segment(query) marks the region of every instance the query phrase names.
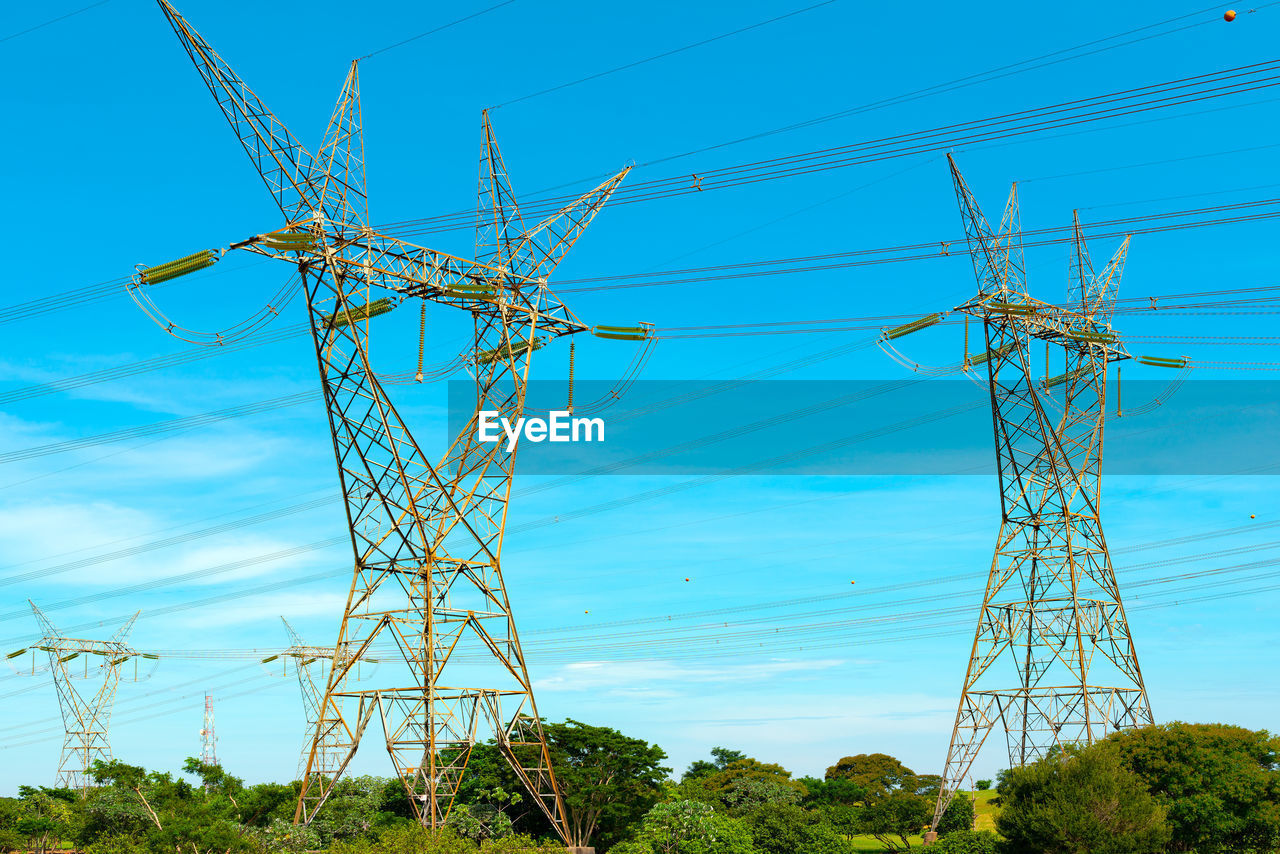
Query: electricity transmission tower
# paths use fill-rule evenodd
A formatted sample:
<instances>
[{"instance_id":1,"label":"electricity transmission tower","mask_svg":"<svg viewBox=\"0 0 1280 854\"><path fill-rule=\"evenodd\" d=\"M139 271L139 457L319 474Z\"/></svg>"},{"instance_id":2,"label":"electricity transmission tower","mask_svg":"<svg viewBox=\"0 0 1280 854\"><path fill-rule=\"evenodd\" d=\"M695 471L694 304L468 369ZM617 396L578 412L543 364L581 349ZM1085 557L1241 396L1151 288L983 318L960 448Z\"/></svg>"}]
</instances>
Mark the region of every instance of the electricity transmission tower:
<instances>
[{"instance_id":1,"label":"electricity transmission tower","mask_svg":"<svg viewBox=\"0 0 1280 854\"><path fill-rule=\"evenodd\" d=\"M204 698L204 712L203 725L200 733L202 740L201 763L206 766L215 766L219 764L216 751L217 736L216 735L214 714L212 700L212 695L206 694Z\"/></svg>"},{"instance_id":2,"label":"electricity transmission tower","mask_svg":"<svg viewBox=\"0 0 1280 854\"><path fill-rule=\"evenodd\" d=\"M395 299L421 298L467 311L475 323L470 369L475 379L475 408L515 420L523 409L531 354L552 339L588 330L548 289L546 280L629 170L630 166L535 225L525 227L486 113L484 118L475 262L407 243L373 229L368 216L357 64L352 63L317 156L313 156L166 0L157 1L284 215L284 227L230 246L285 261L301 273L354 551L354 573L312 739L295 820L309 823L325 802L375 716L382 725L386 747L419 821L434 828L444 823L481 727L488 732L562 838L567 836L563 801L555 778L499 562L515 456L498 443L478 442L475 413L437 465L427 459L373 373L368 356L368 319L393 307ZM352 669L377 639L393 641L402 660L398 679L382 688L358 689L347 683ZM141 272L137 287L197 269L218 260L214 249ZM463 656L482 656L487 663L460 669ZM394 295L371 300L373 288Z\"/></svg>"},{"instance_id":3,"label":"electricity transmission tower","mask_svg":"<svg viewBox=\"0 0 1280 854\"><path fill-rule=\"evenodd\" d=\"M36 644L7 654L10 661L17 661L30 652L30 664L17 666L20 672L31 676L44 669L36 664L35 653L40 650L48 654L48 664L57 692L65 732L56 781L58 787L86 791L90 784L88 773L95 761L112 759L108 731L116 691L122 676L136 682L138 677L137 660L141 658L156 659L155 655L139 653L124 642L137 618L137 612L106 641L69 638L62 635L43 612L29 599L30 605L45 634ZM79 690L76 682L99 678L103 681L92 694ZM132 660L134 664L132 678L121 669Z\"/></svg>"},{"instance_id":4,"label":"electricity transmission tower","mask_svg":"<svg viewBox=\"0 0 1280 854\"><path fill-rule=\"evenodd\" d=\"M965 364L984 367L990 391L1002 512L1000 528L932 823L934 830L992 728L999 724L1005 731L1010 765L1019 766L1038 759L1056 745L1092 743L1112 731L1152 723L1152 714L1100 521L1101 472L1108 364L1131 357L1111 327L1114 302L1128 249L1127 238L1102 270L1095 273L1076 217L1068 308L1031 298L1026 287L1016 188L1011 192L997 231L990 226L955 163L948 157L979 292L956 311L981 321L987 350ZM1063 372L1050 377L1048 354L1042 380L1032 368L1032 342L1039 340L1064 350ZM936 320L937 315L888 332L886 338L909 333Z\"/></svg>"},{"instance_id":5,"label":"electricity transmission tower","mask_svg":"<svg viewBox=\"0 0 1280 854\"><path fill-rule=\"evenodd\" d=\"M332 648L308 645L285 618L281 618L292 643L287 649L263 659L263 665L281 661L284 665L282 675L287 675L291 668L299 683L306 715L308 740L302 752L298 769L299 778L305 774L306 766L311 754L311 739L319 720L329 676L329 670L336 656ZM341 757L323 756L317 761L321 767L332 767ZM349 656L344 648L336 658L341 662L345 662ZM369 663L377 661L366 656L354 663L358 667L362 662Z\"/></svg>"}]
</instances>

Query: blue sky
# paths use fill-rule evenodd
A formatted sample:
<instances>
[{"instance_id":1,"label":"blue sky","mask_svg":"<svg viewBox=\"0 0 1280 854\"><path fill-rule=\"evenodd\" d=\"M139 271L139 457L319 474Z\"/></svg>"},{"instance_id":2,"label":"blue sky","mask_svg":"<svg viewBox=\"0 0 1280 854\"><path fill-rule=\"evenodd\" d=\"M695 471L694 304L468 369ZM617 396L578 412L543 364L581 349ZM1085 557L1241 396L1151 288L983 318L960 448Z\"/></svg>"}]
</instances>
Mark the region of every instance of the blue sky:
<instances>
[{"instance_id":1,"label":"blue sky","mask_svg":"<svg viewBox=\"0 0 1280 854\"><path fill-rule=\"evenodd\" d=\"M503 563L544 715L611 725L664 746L677 770L721 744L812 774L850 753L888 751L922 772L940 769L998 519L993 476L739 476L631 502L622 499L685 481L678 475L596 477L535 491L542 479L518 479ZM323 414L316 400L174 433L14 459L14 452L316 389L310 346L291 339L0 406L0 634L16 649L38 634L25 599L51 604L221 566L192 580L51 610L58 625L86 625L143 609L132 641L162 656L150 680L120 686L112 743L121 759L170 770L198 751L204 691L214 694L223 764L251 781L291 776L303 735L297 683L268 675L246 651L284 646L283 614L314 644L332 640L351 565L348 545L297 548L341 537L343 521ZM659 160L1197 12L1195 5L1078 3L1069 9L838 2L648 64L499 108L492 115L517 194L588 183L632 160L631 182L665 178L917 130L1273 59L1280 11L1265 5L1227 25L1215 9L1139 36L1166 34L1030 71L663 163ZM278 215L155 5L115 0L7 42L1 58L17 128L7 136L6 306L55 295L279 225ZM608 4L518 2L365 61L362 76L372 220L384 224L473 207L481 109L802 8L777 2ZM1265 578L1279 506L1270 476L1171 474L1107 479L1103 514L1157 719L1225 720L1275 730L1274 579ZM990 216L1019 179L1025 229L1136 216L1279 196L1274 88L953 151ZM931 154L605 209L556 275L563 280L950 240L961 233L944 158ZM350 60L491 4L428 7L374 0L354 16L339 3L249 5L190 1L178 7L305 143L316 143ZM654 322L658 328L924 313L954 306L975 287L966 257L788 275L573 294L570 305L589 323ZM122 291L88 304L60 297L2 326L0 394L186 350L140 314ZM645 379L722 380L801 361L779 379L894 380L910 374L872 346L822 360L804 358L869 339L867 331L661 340ZM1275 223L1266 220L1135 237L1120 295L1176 294L1275 284ZM60 733L52 684L0 673L0 794L24 782L53 782ZM165 310L192 328L217 329L253 312L288 272L235 257L156 293ZM1270 315L1156 314L1117 321L1158 355L1270 363L1273 342L1204 342L1203 336L1267 336ZM440 383L393 390L421 443L435 454L445 442L445 387ZM411 370L417 318L400 312L375 328L374 353L384 371ZM1057 245L1028 250L1028 276L1036 296L1062 298L1068 250ZM627 368L631 345L589 340L578 347L579 376L607 382ZM921 361L952 361L960 348L956 326L908 340ZM461 347L460 327L433 313L427 360L445 361ZM471 235L465 229L413 238L440 249L468 255ZM219 534L181 535L302 504L309 507ZM539 352L538 376L564 377L564 345ZM391 768L375 740L360 753L357 769L386 775ZM48 4L8 16L13 33L58 14ZM1257 529L1154 549L1150 543L1253 524ZM179 605L276 583L281 588L181 611ZM1161 578L1248 562L1259 566L1196 579ZM1268 379L1266 372L1202 371L1197 379ZM975 768L984 777L1003 763L993 742ZM699 631L629 636L660 627L665 616ZM1213 450L1213 420L1189 426ZM1117 241L1091 245L1099 263ZM303 320L298 304L275 328ZM726 617L681 616L726 607ZM1218 552L1257 546L1245 559ZM577 515L618 498L619 508Z\"/></svg>"}]
</instances>

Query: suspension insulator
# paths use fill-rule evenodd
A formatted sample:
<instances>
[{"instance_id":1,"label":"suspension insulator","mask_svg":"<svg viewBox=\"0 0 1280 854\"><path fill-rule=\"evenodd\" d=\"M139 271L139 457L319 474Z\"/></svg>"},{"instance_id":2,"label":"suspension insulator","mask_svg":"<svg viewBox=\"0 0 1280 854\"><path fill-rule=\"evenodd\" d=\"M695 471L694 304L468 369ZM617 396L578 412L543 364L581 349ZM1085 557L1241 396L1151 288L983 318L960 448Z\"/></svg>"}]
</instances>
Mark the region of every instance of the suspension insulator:
<instances>
[{"instance_id":1,"label":"suspension insulator","mask_svg":"<svg viewBox=\"0 0 1280 854\"><path fill-rule=\"evenodd\" d=\"M1172 358L1143 356L1139 356L1138 359L1139 364L1152 367L1175 368L1182 368L1187 366L1189 360L1185 357L1181 358Z\"/></svg>"},{"instance_id":2,"label":"suspension insulator","mask_svg":"<svg viewBox=\"0 0 1280 854\"><path fill-rule=\"evenodd\" d=\"M324 321L325 328L336 328L344 326L353 321L361 321L387 313L395 308L395 303L389 298L379 298L359 307L353 308L345 312L337 312L325 316Z\"/></svg>"},{"instance_id":3,"label":"suspension insulator","mask_svg":"<svg viewBox=\"0 0 1280 854\"><path fill-rule=\"evenodd\" d=\"M262 659L260 663L269 663L276 660L281 656L277 655L273 655Z\"/></svg>"},{"instance_id":4,"label":"suspension insulator","mask_svg":"<svg viewBox=\"0 0 1280 854\"><path fill-rule=\"evenodd\" d=\"M59 662L62 663L72 660L78 657L81 653L76 652L59 658Z\"/></svg>"},{"instance_id":5,"label":"suspension insulator","mask_svg":"<svg viewBox=\"0 0 1280 854\"><path fill-rule=\"evenodd\" d=\"M938 312L925 317L885 330L882 337L886 340L891 340L902 337L935 325L942 320L942 315Z\"/></svg>"},{"instance_id":6,"label":"suspension insulator","mask_svg":"<svg viewBox=\"0 0 1280 854\"><path fill-rule=\"evenodd\" d=\"M1075 379L1093 372L1090 369L1082 368L1071 372L1060 374L1045 380L1044 385L1046 389L1055 387L1064 384L1070 379Z\"/></svg>"},{"instance_id":7,"label":"suspension insulator","mask_svg":"<svg viewBox=\"0 0 1280 854\"><path fill-rule=\"evenodd\" d=\"M299 666L304 667L318 660L319 659L314 657L312 658L307 658L300 662Z\"/></svg>"},{"instance_id":8,"label":"suspension insulator","mask_svg":"<svg viewBox=\"0 0 1280 854\"><path fill-rule=\"evenodd\" d=\"M315 235L308 231L294 232L282 231L267 234L263 236L262 245L269 249L280 251L313 251L316 247Z\"/></svg>"},{"instance_id":9,"label":"suspension insulator","mask_svg":"<svg viewBox=\"0 0 1280 854\"><path fill-rule=\"evenodd\" d=\"M139 657L151 660L158 660L160 656L157 654L148 654L144 653L139 655L141 656Z\"/></svg>"},{"instance_id":10,"label":"suspension insulator","mask_svg":"<svg viewBox=\"0 0 1280 854\"><path fill-rule=\"evenodd\" d=\"M488 364L498 360L518 357L528 352L539 349L546 344L540 339L536 338L531 342L525 340L513 341L504 346L476 353L476 364Z\"/></svg>"},{"instance_id":11,"label":"suspension insulator","mask_svg":"<svg viewBox=\"0 0 1280 854\"><path fill-rule=\"evenodd\" d=\"M1073 330L1067 332L1067 337L1080 341L1091 343L1113 343L1116 339L1115 333L1085 330Z\"/></svg>"},{"instance_id":12,"label":"suspension insulator","mask_svg":"<svg viewBox=\"0 0 1280 854\"><path fill-rule=\"evenodd\" d=\"M1037 313L1037 306L1030 305L997 301L985 303L985 307L992 313L1010 315L1029 315Z\"/></svg>"},{"instance_id":13,"label":"suspension insulator","mask_svg":"<svg viewBox=\"0 0 1280 854\"><path fill-rule=\"evenodd\" d=\"M217 250L202 250L202 251L152 267L141 269L140 277L143 284L154 284L182 276L211 266L221 259Z\"/></svg>"},{"instance_id":14,"label":"suspension insulator","mask_svg":"<svg viewBox=\"0 0 1280 854\"><path fill-rule=\"evenodd\" d=\"M592 336L606 339L619 340L643 340L649 337L654 329L650 326L614 326L598 325L590 329Z\"/></svg>"},{"instance_id":15,"label":"suspension insulator","mask_svg":"<svg viewBox=\"0 0 1280 854\"><path fill-rule=\"evenodd\" d=\"M24 648L11 653L6 656L7 659L12 659L21 656L29 650L26 648Z\"/></svg>"},{"instance_id":16,"label":"suspension insulator","mask_svg":"<svg viewBox=\"0 0 1280 854\"><path fill-rule=\"evenodd\" d=\"M982 365L992 358L996 357L1000 357L1015 349L1016 344L1008 344L970 357L970 365Z\"/></svg>"},{"instance_id":17,"label":"suspension insulator","mask_svg":"<svg viewBox=\"0 0 1280 854\"><path fill-rule=\"evenodd\" d=\"M126 655L115 659L110 661L107 666L113 667L125 662L129 660L130 656Z\"/></svg>"},{"instance_id":18,"label":"suspension insulator","mask_svg":"<svg viewBox=\"0 0 1280 854\"><path fill-rule=\"evenodd\" d=\"M498 290L494 285L484 284L456 284L443 288L443 296L462 299L476 299L488 301L494 301L497 297Z\"/></svg>"}]
</instances>

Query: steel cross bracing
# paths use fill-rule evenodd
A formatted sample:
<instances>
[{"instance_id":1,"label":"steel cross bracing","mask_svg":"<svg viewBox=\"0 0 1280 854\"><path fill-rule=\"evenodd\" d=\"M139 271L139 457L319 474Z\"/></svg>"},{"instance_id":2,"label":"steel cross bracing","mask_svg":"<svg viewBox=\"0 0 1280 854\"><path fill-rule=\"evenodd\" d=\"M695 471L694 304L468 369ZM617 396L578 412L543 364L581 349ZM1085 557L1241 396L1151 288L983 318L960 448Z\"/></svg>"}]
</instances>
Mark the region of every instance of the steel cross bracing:
<instances>
[{"instance_id":1,"label":"steel cross bracing","mask_svg":"<svg viewBox=\"0 0 1280 854\"><path fill-rule=\"evenodd\" d=\"M143 656L124 642L139 614L136 613L106 641L64 637L36 605L28 601L43 630L43 637L28 650L46 652L57 693L65 732L56 781L57 787L86 791L90 784L89 772L96 760L109 761L111 756L108 732L113 703L121 676L121 667L130 661L134 662L136 676L137 659ZM102 684L90 695L78 690L75 681L102 678Z\"/></svg>"},{"instance_id":2,"label":"steel cross bracing","mask_svg":"<svg viewBox=\"0 0 1280 854\"><path fill-rule=\"evenodd\" d=\"M475 406L514 419L521 413L532 352L551 339L586 329L548 289L546 279L626 174L629 167L530 229L522 224L488 118L484 117L476 262L390 238L369 227L357 66L353 61L317 157L309 152L166 0L157 1L283 213L285 226L232 246L283 259L301 271L354 550L354 575L315 727L295 819L308 823L325 802L375 716L384 730L386 746L416 814L429 827L445 822L482 724L561 836L565 835L564 805L552 769L499 563L515 455L475 440L475 414L436 466L429 463L374 375L368 359L367 317L372 288L462 308L474 317ZM377 638L388 633L404 657L399 684L361 691L348 684L348 674ZM493 666L461 672L450 657L463 646L487 651Z\"/></svg>"},{"instance_id":3,"label":"steel cross bracing","mask_svg":"<svg viewBox=\"0 0 1280 854\"><path fill-rule=\"evenodd\" d=\"M290 637L291 645L286 649L263 660L264 665L279 660L285 665L282 675L287 675L291 666L298 681L303 700L307 723L307 742L302 751L297 772L300 779L305 774L307 763L311 756L313 736L324 700L330 669L334 660L345 662L349 657L349 651L343 649L336 652L333 648L310 645L306 643L283 616L282 621ZM317 748L322 755L317 761L323 766L331 766L337 763L341 757L334 757L331 745L322 742ZM355 665L376 663L376 659L365 656Z\"/></svg>"},{"instance_id":4,"label":"steel cross bracing","mask_svg":"<svg viewBox=\"0 0 1280 854\"><path fill-rule=\"evenodd\" d=\"M936 828L991 729L998 724L1005 730L1010 764L1016 767L1040 758L1057 745L1094 742L1112 731L1153 722L1143 680L1102 529L1099 512L1107 365L1129 357L1109 323L1128 248L1127 238L1101 272L1094 272L1077 217L1068 309L1030 298L1025 281L1016 190L1012 190L998 230L991 229L953 160L951 170L980 292L958 310L983 323L1001 499L1002 519L932 824ZM1041 380L1032 373L1030 344L1035 339L1064 347L1063 374Z\"/></svg>"}]
</instances>

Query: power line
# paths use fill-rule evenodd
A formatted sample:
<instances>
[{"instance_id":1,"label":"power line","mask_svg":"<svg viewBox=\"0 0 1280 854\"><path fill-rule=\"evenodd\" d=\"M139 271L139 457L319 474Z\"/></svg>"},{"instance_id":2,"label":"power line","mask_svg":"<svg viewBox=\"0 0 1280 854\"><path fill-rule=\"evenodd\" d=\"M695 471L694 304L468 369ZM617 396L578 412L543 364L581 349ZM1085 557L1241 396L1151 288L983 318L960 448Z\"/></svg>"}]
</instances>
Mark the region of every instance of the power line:
<instances>
[{"instance_id":1,"label":"power line","mask_svg":"<svg viewBox=\"0 0 1280 854\"><path fill-rule=\"evenodd\" d=\"M77 9L28 28L5 36L0 38L0 42L5 42L30 33L90 10L111 1L109 0L97 0L99 1Z\"/></svg>"},{"instance_id":2,"label":"power line","mask_svg":"<svg viewBox=\"0 0 1280 854\"><path fill-rule=\"evenodd\" d=\"M503 0L503 1L442 25L378 49L357 59L357 61L368 59L383 53L453 27L465 22L492 12L516 2L516 0Z\"/></svg>"},{"instance_id":3,"label":"power line","mask_svg":"<svg viewBox=\"0 0 1280 854\"><path fill-rule=\"evenodd\" d=\"M837 0L823 0L821 2L734 30L599 72L511 99L495 106L491 110L518 103L575 86L658 60L672 56L766 26L837 2Z\"/></svg>"},{"instance_id":4,"label":"power line","mask_svg":"<svg viewBox=\"0 0 1280 854\"><path fill-rule=\"evenodd\" d=\"M614 204L637 203L791 177L908 156L945 151L952 148L1005 139L1185 105L1280 85L1280 60L1270 60L1079 99L843 145L699 171L696 183L686 174L624 185L614 193ZM407 234L430 233L473 227L473 212L459 211L432 217L387 223L382 228ZM536 218L555 211L575 196L571 194L534 198L525 213Z\"/></svg>"}]
</instances>

